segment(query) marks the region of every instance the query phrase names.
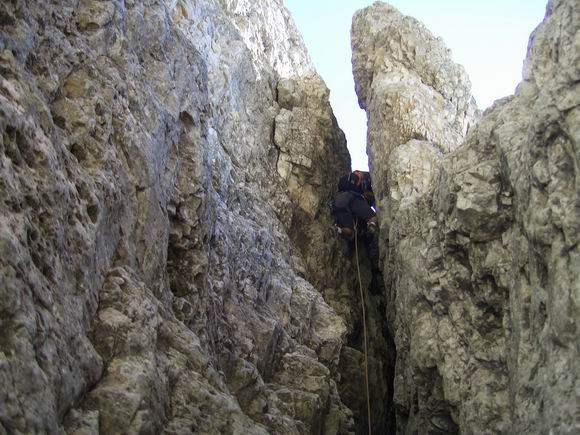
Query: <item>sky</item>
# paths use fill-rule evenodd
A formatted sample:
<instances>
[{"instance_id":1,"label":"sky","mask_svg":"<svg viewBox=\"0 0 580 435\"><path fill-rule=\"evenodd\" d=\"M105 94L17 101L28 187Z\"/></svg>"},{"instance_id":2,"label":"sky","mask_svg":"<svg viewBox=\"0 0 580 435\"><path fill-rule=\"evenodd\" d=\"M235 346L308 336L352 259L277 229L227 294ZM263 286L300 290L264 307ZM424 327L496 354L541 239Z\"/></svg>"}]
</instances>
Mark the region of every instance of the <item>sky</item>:
<instances>
[{"instance_id":1,"label":"sky","mask_svg":"<svg viewBox=\"0 0 580 435\"><path fill-rule=\"evenodd\" d=\"M389 0L391 4L404 14L417 18L436 36L440 36L451 50L453 60L465 67L472 84L472 93L482 110L492 105L494 100L513 94L522 77L522 70L530 34L544 18L547 0ZM350 29L353 13L371 4L373 0L283 0L285 5L289 9L304 40L317 71L322 76L330 90L330 100L339 125L346 134L353 169L368 169L368 160L366 154L366 113L359 108L352 75L350 37Z\"/></svg>"}]
</instances>

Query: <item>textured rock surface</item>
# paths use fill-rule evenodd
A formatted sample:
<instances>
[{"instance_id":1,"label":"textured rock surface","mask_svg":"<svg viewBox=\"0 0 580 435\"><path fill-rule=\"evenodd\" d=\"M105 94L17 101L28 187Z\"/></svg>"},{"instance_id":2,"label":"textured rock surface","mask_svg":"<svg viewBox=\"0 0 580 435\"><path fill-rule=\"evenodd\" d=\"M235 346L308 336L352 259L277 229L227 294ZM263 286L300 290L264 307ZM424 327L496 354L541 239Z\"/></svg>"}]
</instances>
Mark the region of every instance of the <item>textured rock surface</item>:
<instances>
[{"instance_id":1,"label":"textured rock surface","mask_svg":"<svg viewBox=\"0 0 580 435\"><path fill-rule=\"evenodd\" d=\"M313 219L328 223L328 210L320 208L320 188L325 185L324 192L331 192L334 188L337 173L344 173L347 168L341 163L349 159L344 148L332 145L345 143L342 133L333 126L335 122L328 105L328 91L320 86L318 77L310 76L302 79L299 83L294 80L281 80L277 86L278 103L281 109L275 120L274 142L280 151L276 166L278 173L285 181L291 205L278 197L276 208L279 218L284 222L294 246L298 248L304 261L301 265L304 273L344 321L347 328L344 345L340 351L340 361L336 358L340 380L338 387L341 399L353 412L357 433L367 433L367 408L364 378L364 367L361 307L356 276L354 247L343 241L333 242L329 238L328 226L313 224ZM392 421L389 403L392 397L392 390L387 383L394 361L384 316L379 307L384 305L384 293L377 265L369 259L378 257L375 246L367 240L361 240L360 257L369 333L369 349L372 407L372 422L374 433L386 433ZM334 359L336 349L330 347L324 353L331 351ZM339 157L333 164L330 154ZM326 160L325 165L319 165Z\"/></svg>"},{"instance_id":2,"label":"textured rock surface","mask_svg":"<svg viewBox=\"0 0 580 435\"><path fill-rule=\"evenodd\" d=\"M331 113L326 86L313 71L301 40L281 1L76 1L38 2L15 0L0 4L0 328L0 433L154 433L261 434L350 433L353 429L352 413L338 397L340 355L360 318L356 309L352 265L328 230L332 222L326 205L338 177L350 169L344 137Z\"/></svg>"},{"instance_id":3,"label":"textured rock surface","mask_svg":"<svg viewBox=\"0 0 580 435\"><path fill-rule=\"evenodd\" d=\"M452 64L442 43L431 36L420 23L379 2L355 15L353 23L353 67L361 106L367 109L372 175L377 185L382 232L383 270L388 296L388 323L396 342L397 356L394 389L398 433L530 433L577 433L580 429L578 406L580 386L580 297L578 228L580 224L578 170L580 151L580 10L577 0L550 1L546 18L532 36L523 80L514 96L500 101L483 115L476 128L471 128L476 110L469 95L469 83L460 67Z\"/></svg>"},{"instance_id":4,"label":"textured rock surface","mask_svg":"<svg viewBox=\"0 0 580 435\"><path fill-rule=\"evenodd\" d=\"M359 104L368 111L368 147L372 167L387 168L383 171L373 171L373 185L380 197L387 198L387 185L390 193L389 203L381 204L381 217L388 218L390 201L407 201L423 193L432 175L433 160L442 154L453 150L461 143L468 128L474 122L476 107L470 93L470 82L462 67L453 63L449 51L440 39L434 38L423 25L413 18L402 16L394 7L378 2L354 16L352 29L353 69ZM396 148L401 144L405 144L412 139L429 143L422 145L406 146L405 150Z\"/></svg>"}]
</instances>

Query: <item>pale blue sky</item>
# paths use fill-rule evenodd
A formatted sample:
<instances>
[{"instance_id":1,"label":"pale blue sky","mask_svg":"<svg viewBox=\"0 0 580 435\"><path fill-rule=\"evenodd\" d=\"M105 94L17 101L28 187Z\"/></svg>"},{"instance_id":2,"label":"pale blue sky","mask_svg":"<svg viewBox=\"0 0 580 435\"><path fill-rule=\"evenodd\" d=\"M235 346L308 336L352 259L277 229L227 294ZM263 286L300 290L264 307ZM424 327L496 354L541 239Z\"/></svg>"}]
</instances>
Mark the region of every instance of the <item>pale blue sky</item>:
<instances>
[{"instance_id":1,"label":"pale blue sky","mask_svg":"<svg viewBox=\"0 0 580 435\"><path fill-rule=\"evenodd\" d=\"M434 35L441 36L452 53L453 60L465 66L472 83L472 92L481 110L489 107L495 100L514 93L515 87L521 80L522 66L526 53L529 36L534 29L544 18L547 0L391 0L390 3L406 15L412 16L423 22ZM302 35L317 70L331 90L331 102L340 127L345 131L352 160L353 169L367 169L366 142L366 115L358 106L352 75L350 40L350 26L354 12L374 3L370 0L283 0L285 5L290 11Z\"/></svg>"}]
</instances>

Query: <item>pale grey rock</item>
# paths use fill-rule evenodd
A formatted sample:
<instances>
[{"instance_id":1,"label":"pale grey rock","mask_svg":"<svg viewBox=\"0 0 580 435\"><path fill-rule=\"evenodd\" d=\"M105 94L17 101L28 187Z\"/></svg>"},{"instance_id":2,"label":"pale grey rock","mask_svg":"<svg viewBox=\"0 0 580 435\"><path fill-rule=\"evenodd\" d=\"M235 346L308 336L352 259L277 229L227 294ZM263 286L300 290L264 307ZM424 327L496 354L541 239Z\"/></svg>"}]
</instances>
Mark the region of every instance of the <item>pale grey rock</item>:
<instances>
[{"instance_id":1,"label":"pale grey rock","mask_svg":"<svg viewBox=\"0 0 580 435\"><path fill-rule=\"evenodd\" d=\"M319 358L331 361L341 375L337 387L341 399L353 412L357 433L366 433L367 408L362 359L362 316L356 271L354 246L336 238L326 201L332 199L339 176L349 173L349 167L344 164L350 160L346 152L344 135L334 127L336 123L328 104L329 92L317 75L307 75L298 80L280 80L277 89L278 101L281 109L275 121L274 141L280 151L277 166L278 173L285 180L291 205L280 203L283 207L276 207L277 214L287 227L293 243L302 253L304 275L320 289L326 301L344 321L347 328L346 342L349 346L333 346L331 340L319 353ZM385 305L381 278L376 264L378 256L375 244L361 239L359 253L369 333L370 375L370 389L373 402L372 423L376 434L389 432L391 414L390 399L392 392L388 385L389 369L391 372L393 349L380 307ZM325 424L325 433L332 433L331 426ZM325 201L320 202L320 192L324 192ZM338 325L330 323L328 327L333 331ZM331 155L340 157L336 160L328 159ZM313 220L324 223L320 225L312 224ZM340 416L342 411L337 408L336 413Z\"/></svg>"},{"instance_id":2,"label":"pale grey rock","mask_svg":"<svg viewBox=\"0 0 580 435\"><path fill-rule=\"evenodd\" d=\"M378 180L381 245L388 306L386 316L396 344L397 358L393 384L398 433L524 433L578 433L578 393L580 386L578 292L577 232L580 221L577 203L578 110L580 10L577 1L550 1L546 18L531 37L524 79L513 96L499 101L472 127L473 108L467 80L438 43L417 21L400 15L393 7L378 3L356 14L353 24L353 66L361 105L366 108L369 121L369 143L373 180ZM443 102L438 113L432 109L433 100ZM410 103L402 111L398 101ZM462 110L454 110L451 99Z\"/></svg>"},{"instance_id":3,"label":"pale grey rock","mask_svg":"<svg viewBox=\"0 0 580 435\"><path fill-rule=\"evenodd\" d=\"M272 68L282 78L289 78L293 76L302 75L314 72L314 67L304 47L304 43L288 11L283 6L283 0L272 0L270 5L264 1L240 0L219 0L224 9L232 18L232 24L238 31L251 54L251 58L259 77L260 71Z\"/></svg>"},{"instance_id":4,"label":"pale grey rock","mask_svg":"<svg viewBox=\"0 0 580 435\"><path fill-rule=\"evenodd\" d=\"M339 176L350 170L345 141L328 104L328 91L313 69L300 37L281 1L83 1L37 2L18 0L0 4L0 253L0 433L67 433L346 434L354 432L352 413L338 395L340 354L359 317L350 305L353 263L339 252L339 241L329 232L332 222L327 205ZM302 140L283 136L302 127Z\"/></svg>"},{"instance_id":5,"label":"pale grey rock","mask_svg":"<svg viewBox=\"0 0 580 435\"><path fill-rule=\"evenodd\" d=\"M368 149L371 167L389 167L390 154L396 147L413 139L430 142L435 149L441 152L449 152L460 144L466 132L475 121L477 109L470 92L470 82L463 68L452 62L450 52L440 39L436 38L419 22L413 18L401 15L394 7L376 1L372 6L356 13L352 25L353 71L360 106L368 112ZM394 184L389 172L376 171L373 175L373 186L380 196L386 198L386 187ZM381 128L385 124L390 124L390 129Z\"/></svg>"}]
</instances>

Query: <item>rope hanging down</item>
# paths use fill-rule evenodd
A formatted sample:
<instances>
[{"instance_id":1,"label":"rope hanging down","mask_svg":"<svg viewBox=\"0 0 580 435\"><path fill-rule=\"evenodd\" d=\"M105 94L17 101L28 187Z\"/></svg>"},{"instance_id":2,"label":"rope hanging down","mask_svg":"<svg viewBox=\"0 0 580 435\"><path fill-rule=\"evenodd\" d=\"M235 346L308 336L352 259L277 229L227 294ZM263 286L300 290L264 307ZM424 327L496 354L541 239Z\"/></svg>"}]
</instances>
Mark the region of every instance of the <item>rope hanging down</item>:
<instances>
[{"instance_id":1,"label":"rope hanging down","mask_svg":"<svg viewBox=\"0 0 580 435\"><path fill-rule=\"evenodd\" d=\"M355 236L355 245L356 261L361 303L363 325L364 347L365 376L367 407L368 429L368 434L372 435L371 418L371 407L369 389L368 360L367 338L366 315L364 297L359 261L358 246L358 232L356 223L354 224Z\"/></svg>"}]
</instances>

